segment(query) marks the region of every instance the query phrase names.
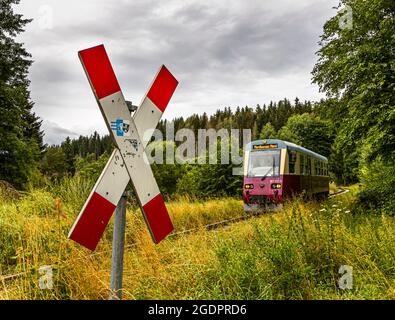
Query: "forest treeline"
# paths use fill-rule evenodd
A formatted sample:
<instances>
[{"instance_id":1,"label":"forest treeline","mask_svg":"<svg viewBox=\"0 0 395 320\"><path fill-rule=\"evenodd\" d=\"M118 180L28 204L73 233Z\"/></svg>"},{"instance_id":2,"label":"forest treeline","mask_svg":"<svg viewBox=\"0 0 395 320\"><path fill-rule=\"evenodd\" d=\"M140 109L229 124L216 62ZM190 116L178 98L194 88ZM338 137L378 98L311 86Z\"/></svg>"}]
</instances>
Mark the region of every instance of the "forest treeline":
<instances>
[{"instance_id":1,"label":"forest treeline","mask_svg":"<svg viewBox=\"0 0 395 320\"><path fill-rule=\"evenodd\" d=\"M326 95L325 99L316 102L285 99L265 105L220 109L212 115L203 114L173 119L175 129L188 128L196 130L204 128L223 129L251 129L253 139L262 138L279 138L300 144L329 158L332 179L338 183L347 184L358 182L363 186L359 196L360 205L376 210L381 209L394 213L395 202L395 2L391 0L339 0L339 8L349 6L353 15L352 23L345 26L341 22L345 13L340 11L325 23L319 43L316 63L312 71L312 80ZM41 185L49 180L56 181L65 176L82 175L95 177L100 171L113 148L111 140L108 136L101 137L97 134L72 140L68 138L60 146L44 146L40 120L32 111L33 103L30 99L28 69L32 62L30 54L14 39L30 21L15 13L12 9L20 0L3 0L0 4L0 179L5 180L22 190L30 183ZM199 196L210 196L222 194L233 195L239 194L241 186L240 178L231 174L232 166L220 165L175 165L153 165L161 189L167 194L182 192L194 193ZM166 121L161 121L157 128L165 132Z\"/></svg>"},{"instance_id":2,"label":"forest treeline","mask_svg":"<svg viewBox=\"0 0 395 320\"><path fill-rule=\"evenodd\" d=\"M334 138L329 125L330 121L321 120L316 113L320 110L319 105L308 101L300 102L297 97L293 102L287 99L265 105L258 105L254 108L250 107L237 107L234 112L229 106L209 116L205 113L201 115L195 114L185 118L180 117L170 121L170 126L176 131L186 128L193 130L197 137L197 130L202 129L241 129L251 129L252 139L267 138L281 138L304 145L327 156L331 154L330 147ZM218 150L218 164L188 164L153 164L153 170L162 192L168 196L185 193L200 197L229 195L234 196L240 196L242 187L241 176L233 176L234 163L220 165L220 150ZM88 137L81 136L77 139L67 139L59 145L48 147L40 163L41 171L47 177L58 179L64 176L77 174L89 177L97 178L105 164L114 147L108 135L102 137L96 132ZM166 138L166 130L169 120L161 120L157 127ZM181 142L176 141L166 141L164 145L164 154L169 143L174 143L176 148ZM240 138L241 149L243 142ZM242 157L242 148L240 153Z\"/></svg>"},{"instance_id":3,"label":"forest treeline","mask_svg":"<svg viewBox=\"0 0 395 320\"><path fill-rule=\"evenodd\" d=\"M260 138L263 130L264 135L268 133L271 135L284 127L290 117L294 115L301 115L305 113L312 114L313 108L313 103L309 101L301 102L297 97L293 103L286 99L277 102L271 102L267 105L258 105L254 108L246 106L241 108L237 107L233 112L229 106L221 110L217 110L214 114L209 116L205 113L201 114L194 114L185 118L181 117L171 120L161 120L156 128L161 131L165 140L167 126L174 128L174 132L185 128L193 130L196 137L198 129L213 129L217 130L224 129L250 129L253 140ZM109 135L101 136L95 131L91 136L81 136L75 140L68 137L59 145L54 145L47 148L41 163L41 167L46 175L58 177L67 174L74 174L81 158L87 158L91 161L98 160L103 153L110 153L114 147L111 139ZM243 141L240 138L240 148ZM177 140L175 144L181 144ZM325 153L329 155L329 151Z\"/></svg>"}]
</instances>

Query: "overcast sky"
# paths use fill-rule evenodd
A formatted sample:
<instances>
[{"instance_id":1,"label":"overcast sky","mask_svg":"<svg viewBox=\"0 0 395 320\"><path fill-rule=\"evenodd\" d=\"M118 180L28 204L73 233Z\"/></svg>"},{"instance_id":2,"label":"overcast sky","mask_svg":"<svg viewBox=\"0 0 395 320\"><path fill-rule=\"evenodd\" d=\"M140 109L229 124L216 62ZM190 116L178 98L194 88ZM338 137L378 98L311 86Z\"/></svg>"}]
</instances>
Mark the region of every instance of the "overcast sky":
<instances>
[{"instance_id":1,"label":"overcast sky","mask_svg":"<svg viewBox=\"0 0 395 320\"><path fill-rule=\"evenodd\" d=\"M323 25L328 18L336 14L334 7L338 0L183 1L71 0L64 1L54 0L23 0L14 10L34 20L19 38L33 56L34 63L30 70L31 96L35 104L35 111L44 121L45 143L60 143L67 136L75 137L91 133L95 130L106 135L107 130L77 55L79 50L101 44L105 45L126 98L138 105L160 64L165 64L180 83L164 115L166 119L204 112L210 114L223 107L252 106L278 100L285 97L316 100L322 97L316 85L311 84L311 71L316 60L315 54Z\"/></svg>"}]
</instances>

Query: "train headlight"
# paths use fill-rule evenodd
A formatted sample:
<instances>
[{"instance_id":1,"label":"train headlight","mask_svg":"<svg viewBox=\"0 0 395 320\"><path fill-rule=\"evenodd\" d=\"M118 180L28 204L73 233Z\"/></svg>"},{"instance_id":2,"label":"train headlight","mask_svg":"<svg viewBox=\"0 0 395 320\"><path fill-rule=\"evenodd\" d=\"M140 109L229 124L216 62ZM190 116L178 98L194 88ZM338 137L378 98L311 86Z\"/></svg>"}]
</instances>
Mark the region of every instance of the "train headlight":
<instances>
[{"instance_id":1,"label":"train headlight","mask_svg":"<svg viewBox=\"0 0 395 320\"><path fill-rule=\"evenodd\" d=\"M245 184L245 189L254 189L254 185L252 184Z\"/></svg>"},{"instance_id":2,"label":"train headlight","mask_svg":"<svg viewBox=\"0 0 395 320\"><path fill-rule=\"evenodd\" d=\"M272 189L281 189L282 185L279 183L273 183L271 186Z\"/></svg>"}]
</instances>

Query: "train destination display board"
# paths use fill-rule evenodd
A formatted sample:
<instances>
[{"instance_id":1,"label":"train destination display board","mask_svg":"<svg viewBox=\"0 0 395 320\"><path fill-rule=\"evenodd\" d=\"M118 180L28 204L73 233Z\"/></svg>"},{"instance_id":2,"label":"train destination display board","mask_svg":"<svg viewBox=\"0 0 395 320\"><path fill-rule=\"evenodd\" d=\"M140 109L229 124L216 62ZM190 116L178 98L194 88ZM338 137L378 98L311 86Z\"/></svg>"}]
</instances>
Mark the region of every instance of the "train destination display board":
<instances>
[{"instance_id":1,"label":"train destination display board","mask_svg":"<svg viewBox=\"0 0 395 320\"><path fill-rule=\"evenodd\" d=\"M253 145L253 149L255 150L259 149L257 150L264 149L273 149L278 148L278 144L256 144L258 145Z\"/></svg>"}]
</instances>

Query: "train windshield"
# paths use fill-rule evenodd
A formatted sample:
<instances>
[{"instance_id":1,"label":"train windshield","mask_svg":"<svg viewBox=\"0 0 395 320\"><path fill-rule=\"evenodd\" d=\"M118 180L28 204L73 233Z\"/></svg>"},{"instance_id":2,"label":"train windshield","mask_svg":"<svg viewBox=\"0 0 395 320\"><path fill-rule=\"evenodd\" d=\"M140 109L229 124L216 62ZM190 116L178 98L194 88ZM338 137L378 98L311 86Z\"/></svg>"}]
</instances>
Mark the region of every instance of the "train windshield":
<instances>
[{"instance_id":1,"label":"train windshield","mask_svg":"<svg viewBox=\"0 0 395 320\"><path fill-rule=\"evenodd\" d=\"M280 171L280 150L268 150L264 151L259 151L251 152L249 161L248 174L249 177L265 177L278 176Z\"/></svg>"}]
</instances>

